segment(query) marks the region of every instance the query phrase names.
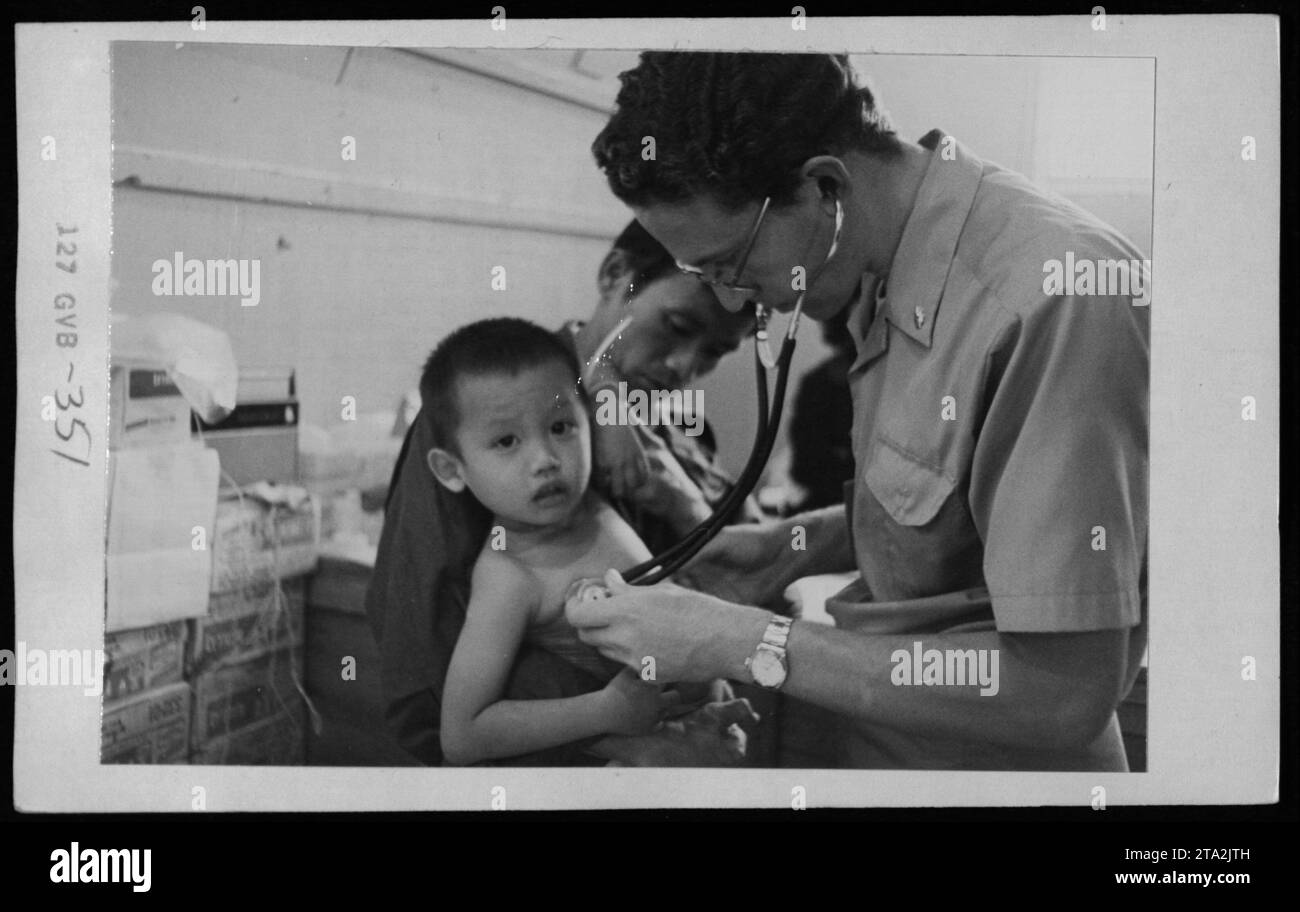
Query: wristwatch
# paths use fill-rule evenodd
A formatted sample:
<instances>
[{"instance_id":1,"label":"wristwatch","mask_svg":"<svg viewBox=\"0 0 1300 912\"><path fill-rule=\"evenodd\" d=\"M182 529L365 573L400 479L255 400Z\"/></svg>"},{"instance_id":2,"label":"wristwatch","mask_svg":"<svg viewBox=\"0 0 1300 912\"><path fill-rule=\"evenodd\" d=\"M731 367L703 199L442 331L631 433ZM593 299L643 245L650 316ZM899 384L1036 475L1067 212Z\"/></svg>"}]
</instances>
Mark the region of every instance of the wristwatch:
<instances>
[{"instance_id":1,"label":"wristwatch","mask_svg":"<svg viewBox=\"0 0 1300 912\"><path fill-rule=\"evenodd\" d=\"M787 617L774 615L753 655L745 660L745 664L755 683L764 688L774 690L780 689L786 681L788 674L788 665L786 645L793 620Z\"/></svg>"}]
</instances>

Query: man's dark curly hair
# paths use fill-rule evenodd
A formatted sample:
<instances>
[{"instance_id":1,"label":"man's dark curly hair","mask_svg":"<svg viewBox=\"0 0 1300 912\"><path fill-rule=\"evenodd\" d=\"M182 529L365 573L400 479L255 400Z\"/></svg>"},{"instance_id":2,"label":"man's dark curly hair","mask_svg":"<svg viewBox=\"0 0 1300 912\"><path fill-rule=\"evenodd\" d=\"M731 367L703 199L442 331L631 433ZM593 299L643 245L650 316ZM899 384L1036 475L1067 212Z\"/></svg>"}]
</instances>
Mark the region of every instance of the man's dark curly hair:
<instances>
[{"instance_id":1,"label":"man's dark curly hair","mask_svg":"<svg viewBox=\"0 0 1300 912\"><path fill-rule=\"evenodd\" d=\"M878 108L870 88L857 85L846 55L673 52L644 51L637 67L621 74L616 113L594 141L592 151L616 196L630 206L680 202L705 193L732 210L770 194L777 205L790 202L798 182L798 167L810 157L855 149L887 157L898 154L901 147L886 114ZM654 137L654 158L643 157L646 137Z\"/></svg>"}]
</instances>

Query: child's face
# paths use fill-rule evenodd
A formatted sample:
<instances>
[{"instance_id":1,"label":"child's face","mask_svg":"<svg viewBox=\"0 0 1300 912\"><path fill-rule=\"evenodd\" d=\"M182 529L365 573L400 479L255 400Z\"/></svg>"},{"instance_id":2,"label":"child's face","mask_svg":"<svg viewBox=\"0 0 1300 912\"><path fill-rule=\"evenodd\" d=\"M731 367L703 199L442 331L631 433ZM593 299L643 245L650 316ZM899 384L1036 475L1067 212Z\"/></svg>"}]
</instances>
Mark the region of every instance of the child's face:
<instances>
[{"instance_id":1,"label":"child's face","mask_svg":"<svg viewBox=\"0 0 1300 912\"><path fill-rule=\"evenodd\" d=\"M590 481L591 463L588 417L575 388L573 373L559 363L551 362L511 375L504 373L462 377L457 382L458 409L461 419L456 435L460 456L436 449L430 452L430 465L441 481L454 491L469 488L478 500L501 520L529 526L546 526L566 519L580 502Z\"/></svg>"},{"instance_id":2,"label":"child's face","mask_svg":"<svg viewBox=\"0 0 1300 912\"><path fill-rule=\"evenodd\" d=\"M630 385L644 390L685 388L714 369L720 358L736 349L753 326L753 316L746 314L731 314L721 307L710 289L692 277L674 273L658 279L638 291L626 306L622 297L615 297L618 317L630 314L633 320L609 351L609 356L617 370ZM619 295L626 286L618 286Z\"/></svg>"}]
</instances>

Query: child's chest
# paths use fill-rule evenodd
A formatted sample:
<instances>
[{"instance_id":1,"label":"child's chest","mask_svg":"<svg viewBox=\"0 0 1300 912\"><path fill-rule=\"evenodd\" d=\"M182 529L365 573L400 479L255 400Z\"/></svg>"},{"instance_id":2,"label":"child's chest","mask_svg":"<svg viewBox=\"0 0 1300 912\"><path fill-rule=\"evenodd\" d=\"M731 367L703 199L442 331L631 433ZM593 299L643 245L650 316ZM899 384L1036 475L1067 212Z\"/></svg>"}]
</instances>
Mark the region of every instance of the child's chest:
<instances>
[{"instance_id":1,"label":"child's chest","mask_svg":"<svg viewBox=\"0 0 1300 912\"><path fill-rule=\"evenodd\" d=\"M602 578L610 568L622 571L650 557L649 551L631 527L611 508L606 508L593 517L594 530L581 541L564 543L558 546L542 561L532 567L540 587L540 599L534 624L546 624L552 622L562 613L565 594L574 580L585 578Z\"/></svg>"}]
</instances>

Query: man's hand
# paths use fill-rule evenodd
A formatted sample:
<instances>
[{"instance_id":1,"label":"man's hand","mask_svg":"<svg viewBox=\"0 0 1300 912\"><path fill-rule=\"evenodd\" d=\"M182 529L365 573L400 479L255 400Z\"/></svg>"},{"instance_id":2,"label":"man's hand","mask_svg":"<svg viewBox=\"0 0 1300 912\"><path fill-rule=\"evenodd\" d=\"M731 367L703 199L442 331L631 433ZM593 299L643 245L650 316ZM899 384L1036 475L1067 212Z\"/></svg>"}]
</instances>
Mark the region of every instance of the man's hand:
<instances>
[{"instance_id":1,"label":"man's hand","mask_svg":"<svg viewBox=\"0 0 1300 912\"><path fill-rule=\"evenodd\" d=\"M668 521L678 534L684 535L709 516L711 509L701 490L687 474L669 448L656 435L646 434L641 440L648 463L648 473L643 483L632 491L632 500L643 509Z\"/></svg>"},{"instance_id":2,"label":"man's hand","mask_svg":"<svg viewBox=\"0 0 1300 912\"><path fill-rule=\"evenodd\" d=\"M656 680L663 683L682 681L699 682L717 678L741 678L745 673L743 662L761 640L771 615L766 611L730 603L671 584L662 583L654 586L629 586L615 570L609 570L604 578L611 597L587 602L572 601L565 606L566 617L577 630L580 638L609 658L631 668L642 668L647 657L653 658Z\"/></svg>"}]
</instances>

